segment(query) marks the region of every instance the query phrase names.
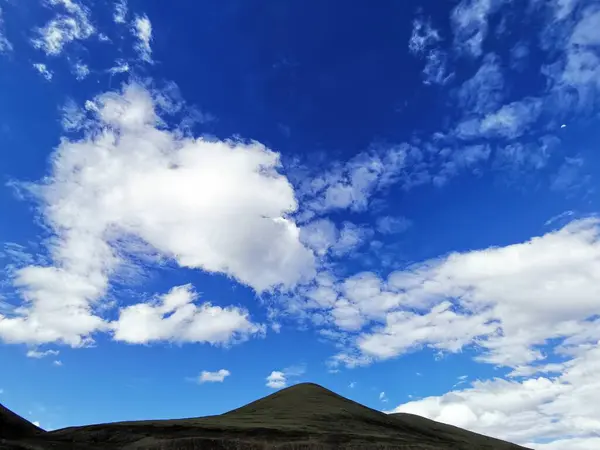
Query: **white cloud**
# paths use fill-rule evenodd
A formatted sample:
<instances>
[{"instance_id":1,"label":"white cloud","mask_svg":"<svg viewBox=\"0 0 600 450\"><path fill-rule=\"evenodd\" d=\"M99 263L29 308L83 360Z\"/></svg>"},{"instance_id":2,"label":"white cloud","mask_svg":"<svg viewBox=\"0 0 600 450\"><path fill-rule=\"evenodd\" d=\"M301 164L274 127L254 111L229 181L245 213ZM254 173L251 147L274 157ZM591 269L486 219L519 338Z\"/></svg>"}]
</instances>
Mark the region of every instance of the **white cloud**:
<instances>
[{"instance_id":1,"label":"white cloud","mask_svg":"<svg viewBox=\"0 0 600 450\"><path fill-rule=\"evenodd\" d=\"M300 236L303 243L307 246L315 251L315 253L321 256L326 254L331 247L338 241L338 231L336 226L330 219L317 219L302 227Z\"/></svg>"},{"instance_id":2,"label":"white cloud","mask_svg":"<svg viewBox=\"0 0 600 450\"><path fill-rule=\"evenodd\" d=\"M116 0L114 7L114 11L113 18L114 22L118 24L122 24L126 22L128 10L127 0Z\"/></svg>"},{"instance_id":3,"label":"white cloud","mask_svg":"<svg viewBox=\"0 0 600 450\"><path fill-rule=\"evenodd\" d=\"M587 183L589 177L582 174L582 169L584 165L584 160L580 157L567 157L560 167L557 173L552 178L550 186L552 190L559 191L566 191L564 192L572 191L583 186Z\"/></svg>"},{"instance_id":4,"label":"white cloud","mask_svg":"<svg viewBox=\"0 0 600 450\"><path fill-rule=\"evenodd\" d=\"M0 10L0 53L3 53L12 51L13 49L12 43L5 37L4 32L4 28L3 11L1 7Z\"/></svg>"},{"instance_id":5,"label":"white cloud","mask_svg":"<svg viewBox=\"0 0 600 450\"><path fill-rule=\"evenodd\" d=\"M443 85L452 77L448 72L447 65L447 56L445 52L436 47L442 40L438 31L432 27L430 20L425 20L421 18L417 18L413 23L413 30L409 42L409 51L415 55L425 59L426 63L423 71L425 84L436 84Z\"/></svg>"},{"instance_id":6,"label":"white cloud","mask_svg":"<svg viewBox=\"0 0 600 450\"><path fill-rule=\"evenodd\" d=\"M401 216L397 217L389 216L384 216L377 219L376 226L378 231L383 234L394 234L401 233L405 231L412 226L412 222L408 219Z\"/></svg>"},{"instance_id":7,"label":"white cloud","mask_svg":"<svg viewBox=\"0 0 600 450\"><path fill-rule=\"evenodd\" d=\"M350 222L344 222L340 230L337 242L331 247L331 251L337 256L341 256L350 253L364 244L365 240L369 238L372 234L371 230L367 228L359 226Z\"/></svg>"},{"instance_id":8,"label":"white cloud","mask_svg":"<svg viewBox=\"0 0 600 450\"><path fill-rule=\"evenodd\" d=\"M343 304L339 299L331 314L336 324L343 329L363 330L352 344L346 344L358 352L351 360L387 359L423 346L454 353L469 345L476 345L481 351L477 359L488 363L516 368L523 372L523 367L545 359L547 355L576 351L581 345L596 341L600 337L594 317L600 312L597 301L600 291L600 222L594 218L572 222L563 228L519 244L463 253L454 253L446 257L416 265L406 270L391 273L385 282L374 274L363 274L347 281ZM544 355L539 348L552 340L553 346ZM338 321L337 305L345 321Z\"/></svg>"},{"instance_id":9,"label":"white cloud","mask_svg":"<svg viewBox=\"0 0 600 450\"><path fill-rule=\"evenodd\" d=\"M135 21L134 19L132 32L138 41L135 46L135 48L139 55L140 59L148 63L152 63L152 53L151 42L153 38L152 33L152 25L148 17L146 15L142 16L136 16Z\"/></svg>"},{"instance_id":10,"label":"white cloud","mask_svg":"<svg viewBox=\"0 0 600 450\"><path fill-rule=\"evenodd\" d=\"M85 64L80 62L74 63L71 69L72 72L75 76L77 80L83 80L89 75L90 71L89 67Z\"/></svg>"},{"instance_id":11,"label":"white cloud","mask_svg":"<svg viewBox=\"0 0 600 450\"><path fill-rule=\"evenodd\" d=\"M426 63L423 72L425 84L431 84L444 85L450 81L453 77L453 73L450 73L448 67L448 58L445 52L438 49L433 49L425 55Z\"/></svg>"},{"instance_id":12,"label":"white cloud","mask_svg":"<svg viewBox=\"0 0 600 450\"><path fill-rule=\"evenodd\" d=\"M587 449L596 448L600 431L600 415L596 406L600 400L600 347L596 345L566 363L560 376L530 378L520 381L509 381L501 379L474 382L471 387L447 393L439 397L429 397L399 406L393 411L414 413L433 419L522 444L528 447L545 450L550 449Z\"/></svg>"},{"instance_id":13,"label":"white cloud","mask_svg":"<svg viewBox=\"0 0 600 450\"><path fill-rule=\"evenodd\" d=\"M412 33L409 42L409 48L410 52L416 55L424 55L429 49L437 44L441 41L441 38L438 31L433 28L430 21L418 18L414 20Z\"/></svg>"},{"instance_id":14,"label":"white cloud","mask_svg":"<svg viewBox=\"0 0 600 450\"><path fill-rule=\"evenodd\" d=\"M511 61L510 63L513 70L523 70L525 67L530 54L530 49L528 45L524 42L519 42L513 46L510 53Z\"/></svg>"},{"instance_id":15,"label":"white cloud","mask_svg":"<svg viewBox=\"0 0 600 450\"><path fill-rule=\"evenodd\" d=\"M499 6L507 0L462 0L455 8L452 12L451 19L452 24L455 35L455 46L462 52L468 53L472 56L477 57L481 55L483 51L483 43L488 33L489 23L489 16L497 10Z\"/></svg>"},{"instance_id":16,"label":"white cloud","mask_svg":"<svg viewBox=\"0 0 600 450\"><path fill-rule=\"evenodd\" d=\"M579 2L579 0L556 0L551 3L555 10L555 16L557 20L563 20L568 17L572 13Z\"/></svg>"},{"instance_id":17,"label":"white cloud","mask_svg":"<svg viewBox=\"0 0 600 450\"><path fill-rule=\"evenodd\" d=\"M41 427L40 422L38 421L34 421L32 422L35 426L40 427Z\"/></svg>"},{"instance_id":18,"label":"white cloud","mask_svg":"<svg viewBox=\"0 0 600 450\"><path fill-rule=\"evenodd\" d=\"M54 360L53 363L53 365L59 367L63 365L62 361L58 360Z\"/></svg>"},{"instance_id":19,"label":"white cloud","mask_svg":"<svg viewBox=\"0 0 600 450\"><path fill-rule=\"evenodd\" d=\"M227 377L231 375L230 371L225 369L221 369L215 372L206 371L202 371L198 378L198 383L202 384L208 382L217 382L222 383L225 379Z\"/></svg>"},{"instance_id":20,"label":"white cloud","mask_svg":"<svg viewBox=\"0 0 600 450\"><path fill-rule=\"evenodd\" d=\"M381 391L379 395L379 400L385 403L389 402L388 401L388 399L385 393L385 392Z\"/></svg>"},{"instance_id":21,"label":"white cloud","mask_svg":"<svg viewBox=\"0 0 600 450\"><path fill-rule=\"evenodd\" d=\"M571 217L574 216L575 212L571 210L568 210L554 216L547 220L544 224L546 226L550 226L555 223L558 222L562 222L563 220Z\"/></svg>"},{"instance_id":22,"label":"white cloud","mask_svg":"<svg viewBox=\"0 0 600 450\"><path fill-rule=\"evenodd\" d=\"M281 371L272 371L270 375L266 377L266 386L273 389L279 389L283 388L287 386L291 379L301 376L305 373L305 366L293 366L284 369Z\"/></svg>"},{"instance_id":23,"label":"white cloud","mask_svg":"<svg viewBox=\"0 0 600 450\"><path fill-rule=\"evenodd\" d=\"M86 120L86 116L85 111L81 110L77 105L72 99L68 99L62 107L61 110L62 116L61 120L61 124L64 130L68 132L80 130L85 124Z\"/></svg>"},{"instance_id":24,"label":"white cloud","mask_svg":"<svg viewBox=\"0 0 600 450\"><path fill-rule=\"evenodd\" d=\"M120 73L126 73L130 71L130 67L128 63L122 60L119 60L115 61L115 66L108 69L108 72L112 75Z\"/></svg>"},{"instance_id":25,"label":"white cloud","mask_svg":"<svg viewBox=\"0 0 600 450\"><path fill-rule=\"evenodd\" d=\"M520 137L536 122L542 111L543 101L538 98L527 98L500 107L497 111L488 113L480 119L472 118L460 123L457 128L457 136L464 139L470 139L483 137L490 138L495 138L514 139Z\"/></svg>"},{"instance_id":26,"label":"white cloud","mask_svg":"<svg viewBox=\"0 0 600 450\"><path fill-rule=\"evenodd\" d=\"M140 85L129 84L122 91L103 94L87 105L84 137L73 140L64 137L51 158L52 172L44 181L27 187L39 200L45 223L55 234L48 247L54 266L26 266L16 272L14 283L20 290L25 301L12 317L0 316L0 336L4 341L37 344L60 341L73 346L85 345L91 341L93 332L110 331L109 323L98 314L106 307L105 297L112 277L124 268L142 270L129 256L148 264L165 257L181 266L227 275L261 292L279 287L288 288L314 277L314 255L300 243L300 232L294 223L286 217L297 208L293 188L285 177L278 173L279 155L256 142L247 143L212 141L194 138L165 126L156 105L158 94L149 92ZM217 310L186 304L178 313L196 321ZM160 317L161 307L137 305L137 309L126 309L125 317L140 311L162 324L170 323ZM218 310L220 318L239 316L239 310ZM162 328L158 335L149 331L151 339L174 338ZM120 328L117 336L135 341L139 339ZM195 336L195 329L191 326L182 328L187 336Z\"/></svg>"},{"instance_id":27,"label":"white cloud","mask_svg":"<svg viewBox=\"0 0 600 450\"><path fill-rule=\"evenodd\" d=\"M512 139L522 136L526 131L538 118L542 109L542 100L535 98L528 98L523 100L515 102L502 106L499 110L484 117L479 128L481 132L484 136L493 137L497 136Z\"/></svg>"},{"instance_id":28,"label":"white cloud","mask_svg":"<svg viewBox=\"0 0 600 450\"><path fill-rule=\"evenodd\" d=\"M545 39L547 47L554 48L559 45L563 55L562 60L544 67L544 72L549 78L553 86L551 93L555 99L556 107L567 112L573 108L583 110L594 108L600 88L600 58L596 51L600 41L600 8L596 5L591 5L584 9L571 20L563 20L560 27L553 24L547 28L551 31ZM564 7L559 8L558 11L567 11L571 15L573 3L569 2L560 2ZM562 35L556 36L556 29L561 30ZM573 97L573 88L578 93Z\"/></svg>"},{"instance_id":29,"label":"white cloud","mask_svg":"<svg viewBox=\"0 0 600 450\"><path fill-rule=\"evenodd\" d=\"M457 91L457 98L459 105L466 114L484 114L492 112L499 108L504 98L505 82L500 59L497 55L490 53L484 57L480 66L475 74L469 79L465 81Z\"/></svg>"},{"instance_id":30,"label":"white cloud","mask_svg":"<svg viewBox=\"0 0 600 450\"><path fill-rule=\"evenodd\" d=\"M287 386L287 382L286 377L284 373L280 371L272 371L270 375L266 379L267 383L266 384L267 387L275 389L280 389Z\"/></svg>"},{"instance_id":31,"label":"white cloud","mask_svg":"<svg viewBox=\"0 0 600 450\"><path fill-rule=\"evenodd\" d=\"M160 296L152 302L146 302L124 307L120 311L118 320L110 324L114 331L114 339L133 344L144 344L163 341L220 344L227 344L246 340L251 336L264 333L264 326L252 323L246 310L235 307L223 308L206 303L196 306L198 296L193 290L191 284L173 288L167 294Z\"/></svg>"},{"instance_id":32,"label":"white cloud","mask_svg":"<svg viewBox=\"0 0 600 450\"><path fill-rule=\"evenodd\" d=\"M47 356L55 356L59 354L59 351L55 350L40 351L36 350L29 350L26 355L27 357L32 358L38 359L43 358Z\"/></svg>"},{"instance_id":33,"label":"white cloud","mask_svg":"<svg viewBox=\"0 0 600 450\"><path fill-rule=\"evenodd\" d=\"M53 77L53 73L49 70L45 64L41 63L34 63L33 65L34 69L48 81L51 81Z\"/></svg>"},{"instance_id":34,"label":"white cloud","mask_svg":"<svg viewBox=\"0 0 600 450\"><path fill-rule=\"evenodd\" d=\"M75 0L47 0L49 5L57 7L62 10L43 27L35 30L36 37L31 41L35 48L39 48L49 55L57 55L61 53L66 45L74 41L87 39L93 35L96 31L89 18L89 10Z\"/></svg>"},{"instance_id":35,"label":"white cloud","mask_svg":"<svg viewBox=\"0 0 600 450\"><path fill-rule=\"evenodd\" d=\"M384 188L397 181L396 177L406 168L411 157L417 150L406 143L388 148L365 152L360 154L344 164L337 164L332 168L317 176L304 181L300 188L303 206L308 210L317 213L322 213L334 210L350 209L356 211L362 211L368 207L370 198L374 192Z\"/></svg>"}]
</instances>

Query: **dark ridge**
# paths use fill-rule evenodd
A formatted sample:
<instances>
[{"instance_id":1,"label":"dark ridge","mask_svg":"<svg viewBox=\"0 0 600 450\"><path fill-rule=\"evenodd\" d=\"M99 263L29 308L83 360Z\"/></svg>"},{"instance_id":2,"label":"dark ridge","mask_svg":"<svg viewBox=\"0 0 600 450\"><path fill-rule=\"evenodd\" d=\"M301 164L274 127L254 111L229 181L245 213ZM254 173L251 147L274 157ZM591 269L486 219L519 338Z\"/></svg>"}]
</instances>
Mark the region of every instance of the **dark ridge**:
<instances>
[{"instance_id":1,"label":"dark ridge","mask_svg":"<svg viewBox=\"0 0 600 450\"><path fill-rule=\"evenodd\" d=\"M45 432L40 428L0 404L0 439L10 440L27 438L35 436Z\"/></svg>"},{"instance_id":2,"label":"dark ridge","mask_svg":"<svg viewBox=\"0 0 600 450\"><path fill-rule=\"evenodd\" d=\"M313 383L304 383L287 388L221 415L187 419L125 422L66 428L38 435L28 434L4 443L19 446L6 448L38 450L49 448L57 450L75 449L100 450L109 449L138 450L239 450L339 450L344 449L365 450L369 449L392 450L517 450L523 447L409 414L386 414L355 402ZM0 439L0 450L4 449Z\"/></svg>"}]
</instances>

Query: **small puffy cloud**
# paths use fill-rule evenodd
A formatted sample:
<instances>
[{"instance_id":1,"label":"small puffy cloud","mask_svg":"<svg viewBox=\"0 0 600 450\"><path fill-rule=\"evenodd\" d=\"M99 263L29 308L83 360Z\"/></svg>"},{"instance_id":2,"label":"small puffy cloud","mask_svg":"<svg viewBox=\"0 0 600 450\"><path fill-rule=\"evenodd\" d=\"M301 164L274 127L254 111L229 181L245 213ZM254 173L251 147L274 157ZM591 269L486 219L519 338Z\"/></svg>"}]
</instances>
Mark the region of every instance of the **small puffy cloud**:
<instances>
[{"instance_id":1,"label":"small puffy cloud","mask_svg":"<svg viewBox=\"0 0 600 450\"><path fill-rule=\"evenodd\" d=\"M54 360L53 363L54 366L59 367L63 366L63 365L62 361L58 360Z\"/></svg>"},{"instance_id":2,"label":"small puffy cloud","mask_svg":"<svg viewBox=\"0 0 600 450\"><path fill-rule=\"evenodd\" d=\"M80 62L77 62L71 66L71 71L75 76L77 80L83 80L89 75L90 71L89 67L85 64Z\"/></svg>"},{"instance_id":3,"label":"small puffy cloud","mask_svg":"<svg viewBox=\"0 0 600 450\"><path fill-rule=\"evenodd\" d=\"M379 400L385 403L389 402L385 392L381 391L379 395Z\"/></svg>"},{"instance_id":4,"label":"small puffy cloud","mask_svg":"<svg viewBox=\"0 0 600 450\"><path fill-rule=\"evenodd\" d=\"M148 63L152 63L152 53L151 42L153 38L152 33L152 25L149 19L146 15L136 17L133 24L132 32L138 41L135 45L135 48L141 60Z\"/></svg>"},{"instance_id":5,"label":"small puffy cloud","mask_svg":"<svg viewBox=\"0 0 600 450\"><path fill-rule=\"evenodd\" d=\"M199 305L195 303L198 298L191 285L186 285L173 288L166 294L149 303L141 303L125 307L120 310L119 319L112 323L115 340L135 344L145 344L159 341L225 344L236 341L243 341L254 335L264 333L264 327L251 322L248 312L240 308L233 307L223 308L206 303Z\"/></svg>"},{"instance_id":6,"label":"small puffy cloud","mask_svg":"<svg viewBox=\"0 0 600 450\"><path fill-rule=\"evenodd\" d=\"M215 372L206 371L202 371L198 378L198 383L203 384L201 383L213 382L211 383L217 382L222 383L225 379L227 377L231 375L230 371L225 369L221 369Z\"/></svg>"},{"instance_id":7,"label":"small puffy cloud","mask_svg":"<svg viewBox=\"0 0 600 450\"><path fill-rule=\"evenodd\" d=\"M26 355L28 358L32 358L39 359L49 356L55 356L59 354L59 351L55 350L40 351L36 350L29 350Z\"/></svg>"},{"instance_id":8,"label":"small puffy cloud","mask_svg":"<svg viewBox=\"0 0 600 450\"><path fill-rule=\"evenodd\" d=\"M266 379L266 386L273 389L280 389L287 386L287 381L286 377L284 373L280 371L272 371L270 375Z\"/></svg>"},{"instance_id":9,"label":"small puffy cloud","mask_svg":"<svg viewBox=\"0 0 600 450\"><path fill-rule=\"evenodd\" d=\"M304 374L306 370L304 366L293 366L284 369L280 371L272 371L270 375L266 377L266 386L273 389L280 389L286 387L291 380Z\"/></svg>"},{"instance_id":10,"label":"small puffy cloud","mask_svg":"<svg viewBox=\"0 0 600 450\"><path fill-rule=\"evenodd\" d=\"M33 68L44 78L48 81L51 81L53 77L53 73L47 68L46 64L40 63L33 63Z\"/></svg>"},{"instance_id":11,"label":"small puffy cloud","mask_svg":"<svg viewBox=\"0 0 600 450\"><path fill-rule=\"evenodd\" d=\"M89 11L86 7L75 0L48 0L47 4L58 9L58 14L43 27L35 30L36 37L32 41L33 46L40 49L47 54L52 56L59 55L67 44L77 40L85 40L92 36L96 31L90 20Z\"/></svg>"}]
</instances>

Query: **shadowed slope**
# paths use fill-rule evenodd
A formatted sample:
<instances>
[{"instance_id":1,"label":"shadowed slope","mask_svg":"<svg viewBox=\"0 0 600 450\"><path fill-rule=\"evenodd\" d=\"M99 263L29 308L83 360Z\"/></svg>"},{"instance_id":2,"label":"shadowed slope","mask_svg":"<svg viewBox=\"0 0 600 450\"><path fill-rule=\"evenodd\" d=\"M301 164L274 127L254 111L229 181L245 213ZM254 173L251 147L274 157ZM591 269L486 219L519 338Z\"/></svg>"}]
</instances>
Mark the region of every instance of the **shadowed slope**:
<instances>
[{"instance_id":1,"label":"shadowed slope","mask_svg":"<svg viewBox=\"0 0 600 450\"><path fill-rule=\"evenodd\" d=\"M20 439L35 436L41 433L46 433L42 429L16 414L0 404L0 439Z\"/></svg>"}]
</instances>

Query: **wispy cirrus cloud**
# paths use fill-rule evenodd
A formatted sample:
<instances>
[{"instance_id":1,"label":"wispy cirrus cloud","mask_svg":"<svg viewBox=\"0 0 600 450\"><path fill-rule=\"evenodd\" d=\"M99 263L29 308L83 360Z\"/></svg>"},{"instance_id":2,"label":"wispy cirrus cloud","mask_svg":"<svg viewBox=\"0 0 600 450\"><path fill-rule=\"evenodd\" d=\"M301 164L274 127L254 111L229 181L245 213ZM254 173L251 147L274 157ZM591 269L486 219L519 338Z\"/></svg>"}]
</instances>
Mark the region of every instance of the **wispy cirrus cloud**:
<instances>
[{"instance_id":1,"label":"wispy cirrus cloud","mask_svg":"<svg viewBox=\"0 0 600 450\"><path fill-rule=\"evenodd\" d=\"M431 84L444 85L452 78L452 74L448 71L448 60L446 52L442 50L439 46L442 40L438 30L433 27L430 20L426 20L420 17L414 20L412 33L409 42L409 51L414 55L425 60L425 66L423 70L424 80L424 84Z\"/></svg>"},{"instance_id":2,"label":"wispy cirrus cloud","mask_svg":"<svg viewBox=\"0 0 600 450\"><path fill-rule=\"evenodd\" d=\"M128 4L127 0L117 0L114 5L114 9L113 18L114 22L118 24L122 24L126 23L127 19L128 11Z\"/></svg>"},{"instance_id":3,"label":"wispy cirrus cloud","mask_svg":"<svg viewBox=\"0 0 600 450\"><path fill-rule=\"evenodd\" d=\"M9 52L13 50L13 46L12 44L5 35L4 24L3 11L1 7L0 10L0 53L2 53Z\"/></svg>"},{"instance_id":4,"label":"wispy cirrus cloud","mask_svg":"<svg viewBox=\"0 0 600 450\"><path fill-rule=\"evenodd\" d=\"M76 0L48 0L47 4L52 7L56 7L58 11L55 17L48 22L45 26L33 30L36 36L31 40L34 47L41 49L48 55L53 56L59 55L63 50L65 46L74 41L87 39L94 35L96 30L91 21L89 9Z\"/></svg>"},{"instance_id":5,"label":"wispy cirrus cloud","mask_svg":"<svg viewBox=\"0 0 600 450\"><path fill-rule=\"evenodd\" d=\"M59 352L58 350L48 350L44 351L34 350L29 350L26 355L29 358L40 359L49 356L56 356L60 353Z\"/></svg>"},{"instance_id":6,"label":"wispy cirrus cloud","mask_svg":"<svg viewBox=\"0 0 600 450\"><path fill-rule=\"evenodd\" d=\"M151 44L153 37L152 25L149 19L146 15L141 16L136 16L133 22L132 29L133 34L137 40L135 47L141 60L147 63L152 63L152 49Z\"/></svg>"}]
</instances>

